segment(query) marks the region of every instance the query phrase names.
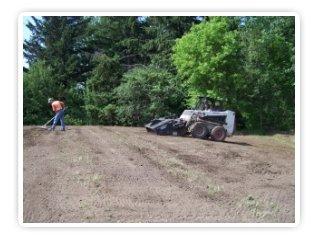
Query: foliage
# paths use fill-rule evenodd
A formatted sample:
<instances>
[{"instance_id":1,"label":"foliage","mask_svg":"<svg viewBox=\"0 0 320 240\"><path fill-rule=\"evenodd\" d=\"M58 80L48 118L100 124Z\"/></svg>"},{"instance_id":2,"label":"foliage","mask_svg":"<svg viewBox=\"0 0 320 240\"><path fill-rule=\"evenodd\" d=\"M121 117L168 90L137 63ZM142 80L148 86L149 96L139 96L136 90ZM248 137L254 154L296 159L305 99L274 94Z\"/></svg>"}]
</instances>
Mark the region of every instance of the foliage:
<instances>
[{"instance_id":1,"label":"foliage","mask_svg":"<svg viewBox=\"0 0 320 240\"><path fill-rule=\"evenodd\" d=\"M161 16L163 17L155 16L150 16L145 19L144 30L145 31L147 40L145 42L142 46L142 51L147 52L150 59L151 64L157 67L164 68L171 72L175 74L176 70L171 60L172 50L176 39L181 37L195 24L199 23L200 21L197 17L183 16Z\"/></svg>"},{"instance_id":2,"label":"foliage","mask_svg":"<svg viewBox=\"0 0 320 240\"><path fill-rule=\"evenodd\" d=\"M122 84L115 90L118 101L117 115L119 124L128 125L140 125L144 124L150 120L157 117L174 115L180 112L184 106L184 91L180 88L177 80L174 75L165 70L150 66L148 67L141 67L133 69L124 75Z\"/></svg>"},{"instance_id":3,"label":"foliage","mask_svg":"<svg viewBox=\"0 0 320 240\"><path fill-rule=\"evenodd\" d=\"M190 32L178 40L174 48L174 53L173 58L179 74L185 81L185 85L188 86L188 92L192 102L194 102L197 96L207 96L215 98L222 98L228 103L234 102L234 83L239 77L239 66L238 62L239 56L239 46L236 44L237 40L237 35L236 31L229 31L228 20L223 17L216 17L193 27Z\"/></svg>"},{"instance_id":4,"label":"foliage","mask_svg":"<svg viewBox=\"0 0 320 240\"><path fill-rule=\"evenodd\" d=\"M140 22L137 17L104 16L96 19L89 26L90 37L88 39L88 46L93 49L94 52L98 54L104 54L112 58L117 58L122 67L128 70L136 66L136 64L145 64L149 60L146 52L141 51L141 47L145 40L145 35L142 29L145 23Z\"/></svg>"},{"instance_id":5,"label":"foliage","mask_svg":"<svg viewBox=\"0 0 320 240\"><path fill-rule=\"evenodd\" d=\"M241 34L241 40L244 59L244 65L243 89L242 93L238 98L242 100L240 108L243 113L247 127L253 129L288 130L294 128L294 84L295 80L294 45L294 17L266 17L262 18L254 17L245 19L246 23Z\"/></svg>"},{"instance_id":6,"label":"foliage","mask_svg":"<svg viewBox=\"0 0 320 240\"><path fill-rule=\"evenodd\" d=\"M52 114L47 104L47 98L65 97L68 108L66 122L70 124L142 125L156 117L180 114L187 104L193 106L197 97L205 95L221 100L226 108L236 111L238 128L259 131L294 129L295 53L294 44L294 17L236 17L136 16L125 17L117 16L91 17L65 16L57 17L45 16L32 18L27 25L32 34L30 39L24 42L24 56L28 64L24 69L24 124L40 124L48 120Z\"/></svg>"},{"instance_id":7,"label":"foliage","mask_svg":"<svg viewBox=\"0 0 320 240\"><path fill-rule=\"evenodd\" d=\"M209 20L193 27L191 31L178 40L174 48L173 58L179 74L187 87L189 96L189 103L194 102L195 96L205 95L224 100L225 106L235 110L247 129L288 130L294 128L294 30L294 17L255 17L243 18L211 17Z\"/></svg>"},{"instance_id":8,"label":"foliage","mask_svg":"<svg viewBox=\"0 0 320 240\"><path fill-rule=\"evenodd\" d=\"M33 23L29 22L27 26L32 32L31 39L24 42L24 54L25 58L29 64L31 70L37 61L41 61L43 66L51 70L47 74L47 79L46 87L42 87L40 96L33 96L33 102L25 102L24 104L26 109L33 109L34 117L41 116L48 113L42 111L38 108L36 108L37 104L44 104L43 99L39 103L40 98L47 98L52 97L57 98L62 97L66 99L66 104L70 106L68 111L77 122L84 122L85 115L83 110L84 106L83 96L83 92L78 90L77 85L85 82L89 71L91 70L91 54L87 52L86 46L87 36L87 28L90 18L72 16L68 17L52 17L47 16L39 18L33 18ZM55 89L55 86L59 86L59 92L52 93L51 88ZM25 73L25 78L31 79L32 75ZM41 86L41 83L35 82L33 86ZM29 81L38 81L37 77ZM36 120L29 123L36 123ZM24 111L24 116L28 113ZM27 91L25 94L28 95Z\"/></svg>"},{"instance_id":9,"label":"foliage","mask_svg":"<svg viewBox=\"0 0 320 240\"><path fill-rule=\"evenodd\" d=\"M86 40L86 31L90 18L78 17L73 17L51 17L33 18L34 24L30 23L27 25L33 34L30 39L25 41L24 46L24 55L28 63L31 65L37 60L41 60L51 67L56 76L56 81L67 87L77 82L82 82L84 79L83 73L87 72L90 68L89 64L90 58L85 46Z\"/></svg>"},{"instance_id":10,"label":"foliage","mask_svg":"<svg viewBox=\"0 0 320 240\"><path fill-rule=\"evenodd\" d=\"M49 120L51 114L51 109L47 102L48 100L48 96L58 96L62 89L60 85L55 82L54 74L52 73L52 69L43 62L39 61L39 62L34 63L27 73L24 73L23 94L23 118L24 124L43 124Z\"/></svg>"},{"instance_id":11,"label":"foliage","mask_svg":"<svg viewBox=\"0 0 320 240\"><path fill-rule=\"evenodd\" d=\"M118 58L111 58L105 55L100 56L96 57L97 65L93 70L91 78L89 78L86 85L85 100L85 108L87 113L89 124L114 124L115 122L114 98L113 93L114 88L120 84L121 78L122 69Z\"/></svg>"}]
</instances>

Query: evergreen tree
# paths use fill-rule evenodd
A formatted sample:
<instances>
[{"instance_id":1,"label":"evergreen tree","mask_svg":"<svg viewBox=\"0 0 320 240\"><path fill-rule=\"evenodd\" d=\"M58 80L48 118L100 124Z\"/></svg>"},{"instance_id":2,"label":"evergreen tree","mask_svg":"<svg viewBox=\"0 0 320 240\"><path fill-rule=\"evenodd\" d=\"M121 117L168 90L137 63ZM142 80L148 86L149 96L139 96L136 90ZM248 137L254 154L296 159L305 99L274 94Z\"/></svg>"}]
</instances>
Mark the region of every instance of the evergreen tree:
<instances>
[{"instance_id":1,"label":"evergreen tree","mask_svg":"<svg viewBox=\"0 0 320 240\"><path fill-rule=\"evenodd\" d=\"M165 69L166 69L175 74L176 72L174 65L173 65L171 56L172 54L172 47L174 46L176 39L180 38L185 33L190 29L193 25L201 22L201 17L175 16L151 16L145 18L144 30L148 39L142 47L143 51L147 52L152 65Z\"/></svg>"},{"instance_id":2,"label":"evergreen tree","mask_svg":"<svg viewBox=\"0 0 320 240\"><path fill-rule=\"evenodd\" d=\"M45 49L43 45L44 44L43 21L41 18L32 16L32 21L29 21L26 26L30 31L31 32L31 36L29 40L25 40L23 45L23 49L24 57L26 61L30 66L38 60L43 59L43 55L45 54Z\"/></svg>"},{"instance_id":3,"label":"evergreen tree","mask_svg":"<svg viewBox=\"0 0 320 240\"><path fill-rule=\"evenodd\" d=\"M65 87L75 83L85 81L85 74L90 70L88 54L86 51L86 32L88 23L90 18L67 16L65 17L49 17L33 18L35 24L29 23L27 26L32 33L30 40L24 42L24 49L25 57L30 65L38 60L45 61L45 63L53 69L57 82L62 83Z\"/></svg>"},{"instance_id":4,"label":"evergreen tree","mask_svg":"<svg viewBox=\"0 0 320 240\"><path fill-rule=\"evenodd\" d=\"M113 58L109 57L103 54L96 57L97 66L93 69L92 75L87 82L86 86L85 99L85 106L88 118L89 124L114 124L116 119L115 118L115 112L114 110L116 101L114 97L113 91L120 83L123 71L119 62L119 59L115 57Z\"/></svg>"},{"instance_id":5,"label":"evergreen tree","mask_svg":"<svg viewBox=\"0 0 320 240\"><path fill-rule=\"evenodd\" d=\"M82 91L78 88L79 84L84 85L91 67L91 58L92 54L88 52L87 41L87 28L90 18L84 17L69 16L59 17L44 17L33 18L34 23L29 22L27 26L30 30L32 34L30 40L24 42L24 54L27 61L31 67L39 61L43 62L50 69L51 77L54 81L50 82L52 88L60 88L61 92L54 96L50 95L50 92L45 92L46 96L55 98L64 97L69 107L69 113L76 122L79 122L85 115L83 111L84 103ZM73 121L69 116L69 122ZM43 102L40 104L47 104Z\"/></svg>"},{"instance_id":6,"label":"evergreen tree","mask_svg":"<svg viewBox=\"0 0 320 240\"><path fill-rule=\"evenodd\" d=\"M102 17L96 18L90 28L92 35L90 38L90 43L96 53L100 54L104 54L109 57L113 58L114 57L118 58L119 62L124 69L128 70L139 65L145 64L148 60L146 53L141 50L141 47L145 40L145 35L142 28L145 22L140 21L138 17L131 16L129 17L119 17L121 16L114 17L110 16Z\"/></svg>"},{"instance_id":7,"label":"evergreen tree","mask_svg":"<svg viewBox=\"0 0 320 240\"><path fill-rule=\"evenodd\" d=\"M140 105L135 101L136 107L131 103L125 102L128 96L137 96L141 93L135 93L136 89L129 89L127 86L135 83L128 83L128 78L131 81L143 82L151 88L162 83L155 83L149 79L154 71L164 72L168 75L167 70L174 72L171 57L171 49L176 39L191 27L193 23L199 21L193 17L103 17L96 18L91 27L93 32L90 42L99 56L96 61L97 65L93 71L93 75L87 83L86 94L86 108L91 123L113 124L116 122L123 124L142 124L141 119L146 121L146 117L136 116ZM151 102L153 110L158 113L175 114L181 111L184 106L183 95L178 81L174 82L173 79L177 80L174 75L170 75L172 80L168 82L157 77L157 81L162 81L167 84L170 83L177 88L176 95L171 91L161 91L161 96L163 100L157 98L157 102ZM140 114L151 117L156 113L149 113L146 107ZM131 74L137 76L137 72L145 72L136 78L134 77L130 78ZM120 85L114 93L112 89L118 85ZM179 106L175 104L171 102L179 102ZM115 119L115 112L117 112L117 119ZM148 79L141 80L142 76ZM135 115L138 119L132 119ZM123 73L127 74L122 78ZM164 104L169 104L165 108ZM146 98L151 97L147 94ZM136 71L130 71L131 68ZM126 96L125 91L128 91Z\"/></svg>"},{"instance_id":8,"label":"evergreen tree","mask_svg":"<svg viewBox=\"0 0 320 240\"><path fill-rule=\"evenodd\" d=\"M108 124L141 125L154 117L179 114L185 107L186 99L191 106L199 95L206 95L223 100L226 107L236 111L241 127L254 130L286 130L294 128L294 43L294 17L189 17L185 16L171 17L148 16L112 17L45 17L34 17L27 25L31 32L31 39L24 42L24 55L30 67L24 67L24 123L29 124L43 123L50 113L47 102L48 97L65 97L69 109L66 118L69 124Z\"/></svg>"}]
</instances>

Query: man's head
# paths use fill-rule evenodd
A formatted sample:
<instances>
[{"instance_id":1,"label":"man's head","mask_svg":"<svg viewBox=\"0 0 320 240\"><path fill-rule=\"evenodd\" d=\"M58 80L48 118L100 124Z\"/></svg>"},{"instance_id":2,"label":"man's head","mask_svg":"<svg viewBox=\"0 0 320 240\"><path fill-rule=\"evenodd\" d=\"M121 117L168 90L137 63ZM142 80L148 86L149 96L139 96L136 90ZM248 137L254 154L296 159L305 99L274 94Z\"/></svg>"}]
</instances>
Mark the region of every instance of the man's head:
<instances>
[{"instance_id":1,"label":"man's head","mask_svg":"<svg viewBox=\"0 0 320 240\"><path fill-rule=\"evenodd\" d=\"M50 104L51 105L54 100L53 98L49 98L48 100L48 104Z\"/></svg>"}]
</instances>

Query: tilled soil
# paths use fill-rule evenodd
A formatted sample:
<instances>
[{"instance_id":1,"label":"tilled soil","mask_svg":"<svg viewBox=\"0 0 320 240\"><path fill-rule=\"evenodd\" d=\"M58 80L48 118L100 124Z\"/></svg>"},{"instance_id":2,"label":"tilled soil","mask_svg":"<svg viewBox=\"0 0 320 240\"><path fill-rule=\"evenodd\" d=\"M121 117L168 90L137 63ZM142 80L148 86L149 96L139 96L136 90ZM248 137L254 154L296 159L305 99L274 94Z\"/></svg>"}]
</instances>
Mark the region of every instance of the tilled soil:
<instances>
[{"instance_id":1,"label":"tilled soil","mask_svg":"<svg viewBox=\"0 0 320 240\"><path fill-rule=\"evenodd\" d=\"M240 135L228 138L226 142L216 142L188 137L160 136L148 133L142 128L98 126L72 126L65 132L50 132L35 126L25 126L24 131L23 190L23 219L25 223L39 222L43 223L80 222L156 222L160 223L173 222L204 222L208 223L227 222L295 222L294 147L293 136L284 135L264 136Z\"/></svg>"}]
</instances>

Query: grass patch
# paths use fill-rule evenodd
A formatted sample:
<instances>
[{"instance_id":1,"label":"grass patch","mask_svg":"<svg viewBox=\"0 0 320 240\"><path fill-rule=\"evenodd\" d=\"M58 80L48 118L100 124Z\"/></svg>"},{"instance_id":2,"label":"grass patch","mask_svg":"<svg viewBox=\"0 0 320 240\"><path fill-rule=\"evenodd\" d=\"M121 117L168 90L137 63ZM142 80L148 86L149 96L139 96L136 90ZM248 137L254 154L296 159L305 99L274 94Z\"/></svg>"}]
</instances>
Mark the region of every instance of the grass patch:
<instances>
[{"instance_id":1,"label":"grass patch","mask_svg":"<svg viewBox=\"0 0 320 240\"><path fill-rule=\"evenodd\" d=\"M295 148L295 136L293 135L287 135L277 134L272 137L276 142L277 142L281 144L291 148Z\"/></svg>"},{"instance_id":2,"label":"grass patch","mask_svg":"<svg viewBox=\"0 0 320 240\"><path fill-rule=\"evenodd\" d=\"M280 208L277 203L273 202L266 201L262 201L250 195L241 200L240 207L245 209L250 212L251 212L252 216L253 216L258 219L264 219L270 217L276 217L276 215L280 212Z\"/></svg>"},{"instance_id":3,"label":"grass patch","mask_svg":"<svg viewBox=\"0 0 320 240\"><path fill-rule=\"evenodd\" d=\"M82 155L78 156L75 156L72 160L71 159L72 163L79 164L83 163L84 164L91 164L92 162L92 161L89 155Z\"/></svg>"},{"instance_id":4,"label":"grass patch","mask_svg":"<svg viewBox=\"0 0 320 240\"><path fill-rule=\"evenodd\" d=\"M87 175L75 174L77 175L73 175L70 177L68 178L72 181L74 181L82 187L84 187L88 188L93 185L94 187L98 187L101 185L101 181L103 178L103 176L98 174Z\"/></svg>"},{"instance_id":5,"label":"grass patch","mask_svg":"<svg viewBox=\"0 0 320 240\"><path fill-rule=\"evenodd\" d=\"M82 210L90 209L90 205L82 200L80 200L79 203L79 208Z\"/></svg>"},{"instance_id":6,"label":"grass patch","mask_svg":"<svg viewBox=\"0 0 320 240\"><path fill-rule=\"evenodd\" d=\"M275 145L275 143L280 146L292 149L296 148L295 147L295 135L287 134L274 134L272 135L247 135L246 137L249 139L268 145Z\"/></svg>"},{"instance_id":7,"label":"grass patch","mask_svg":"<svg viewBox=\"0 0 320 240\"><path fill-rule=\"evenodd\" d=\"M100 187L101 185L101 181L103 177L101 176L103 175L93 174L90 179L91 183L92 181L95 187Z\"/></svg>"},{"instance_id":8,"label":"grass patch","mask_svg":"<svg viewBox=\"0 0 320 240\"><path fill-rule=\"evenodd\" d=\"M219 193L222 190L220 186L218 185L213 185L211 184L207 186L207 194L209 198L214 198L218 192Z\"/></svg>"}]
</instances>

